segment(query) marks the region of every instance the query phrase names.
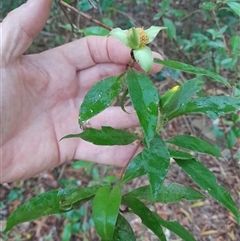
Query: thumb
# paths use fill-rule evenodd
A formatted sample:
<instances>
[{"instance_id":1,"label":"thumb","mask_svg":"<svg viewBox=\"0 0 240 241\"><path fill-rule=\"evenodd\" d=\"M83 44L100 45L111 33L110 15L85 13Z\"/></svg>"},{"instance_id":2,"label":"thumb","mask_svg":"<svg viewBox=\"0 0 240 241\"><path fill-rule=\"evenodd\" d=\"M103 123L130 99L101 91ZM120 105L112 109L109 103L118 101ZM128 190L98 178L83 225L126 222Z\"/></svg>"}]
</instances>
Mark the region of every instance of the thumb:
<instances>
[{"instance_id":1,"label":"thumb","mask_svg":"<svg viewBox=\"0 0 240 241\"><path fill-rule=\"evenodd\" d=\"M15 59L22 55L29 47L32 42L34 37L39 34L48 19L51 7L51 0L28 0L27 2L11 12L7 16L2 23L2 34L3 32L2 44L4 57L6 61L10 61Z\"/></svg>"}]
</instances>

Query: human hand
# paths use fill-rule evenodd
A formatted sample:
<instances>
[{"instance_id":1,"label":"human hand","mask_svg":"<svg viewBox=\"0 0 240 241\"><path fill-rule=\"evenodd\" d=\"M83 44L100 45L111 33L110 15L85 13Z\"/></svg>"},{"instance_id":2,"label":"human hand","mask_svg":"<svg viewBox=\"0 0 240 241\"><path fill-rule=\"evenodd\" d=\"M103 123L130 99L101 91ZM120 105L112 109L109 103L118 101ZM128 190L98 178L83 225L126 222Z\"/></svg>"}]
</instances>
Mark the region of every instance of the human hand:
<instances>
[{"instance_id":1,"label":"human hand","mask_svg":"<svg viewBox=\"0 0 240 241\"><path fill-rule=\"evenodd\" d=\"M125 71L127 64L131 62L130 50L112 37L87 37L41 53L32 55L22 55L31 44L33 39L42 29L49 15L52 0L30 0L10 13L1 24L2 37L1 42L2 49L1 74L1 93L2 97L1 106L1 165L0 182L11 182L15 180L24 179L57 166L68 160L79 159L120 166L126 165L136 149L135 145L109 147L97 146L79 139L69 139L59 142L60 138L70 133L79 133L78 116L79 107L85 95L92 85L101 79L113 75L117 75ZM136 115L123 112L120 107L110 107L102 113L91 119L91 127L96 128L103 126L110 126L121 129L137 126L138 122ZM157 72L162 68L158 65L153 65L152 73ZM131 112L130 106L127 110Z\"/></svg>"}]
</instances>

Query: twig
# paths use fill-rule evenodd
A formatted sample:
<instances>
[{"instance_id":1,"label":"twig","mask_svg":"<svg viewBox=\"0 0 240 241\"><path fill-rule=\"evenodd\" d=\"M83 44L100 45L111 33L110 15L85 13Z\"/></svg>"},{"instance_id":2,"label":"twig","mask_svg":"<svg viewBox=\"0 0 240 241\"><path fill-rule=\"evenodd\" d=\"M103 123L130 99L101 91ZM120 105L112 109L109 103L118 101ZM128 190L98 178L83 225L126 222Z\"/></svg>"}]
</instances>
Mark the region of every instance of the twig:
<instances>
[{"instance_id":1,"label":"twig","mask_svg":"<svg viewBox=\"0 0 240 241\"><path fill-rule=\"evenodd\" d=\"M230 51L226 42L226 40L223 34L224 33L221 33L222 39L225 46L226 50L228 54L229 55L230 55ZM216 16L216 14L215 10L212 10L213 16L214 14L215 21L219 31L220 31L220 28L218 20Z\"/></svg>"},{"instance_id":2,"label":"twig","mask_svg":"<svg viewBox=\"0 0 240 241\"><path fill-rule=\"evenodd\" d=\"M88 20L94 23L99 26L104 28L110 31L112 30L112 28L106 25L95 19L89 15L78 10L72 6L66 3L61 0L59 0L60 5L61 5L69 9L78 14L82 16Z\"/></svg>"},{"instance_id":3,"label":"twig","mask_svg":"<svg viewBox=\"0 0 240 241\"><path fill-rule=\"evenodd\" d=\"M185 20L191 16L192 15L199 12L201 13L201 10L197 9L199 10L193 10L195 11L191 12L185 16L181 19L180 18L180 22L181 22Z\"/></svg>"},{"instance_id":4,"label":"twig","mask_svg":"<svg viewBox=\"0 0 240 241\"><path fill-rule=\"evenodd\" d=\"M122 179L128 165L136 153L142 142L139 142L136 147L133 153L129 159L126 165L125 164L125 168L124 166L120 174L120 181Z\"/></svg>"},{"instance_id":5,"label":"twig","mask_svg":"<svg viewBox=\"0 0 240 241\"><path fill-rule=\"evenodd\" d=\"M61 179L66 167L66 163L64 163L62 167L59 175L57 179L58 182L60 179Z\"/></svg>"},{"instance_id":6,"label":"twig","mask_svg":"<svg viewBox=\"0 0 240 241\"><path fill-rule=\"evenodd\" d=\"M60 6L60 7L62 10L70 25L71 25L72 32L74 35L74 27L71 20L70 19L64 8L62 3L64 3L60 0L58 0L58 2Z\"/></svg>"},{"instance_id":7,"label":"twig","mask_svg":"<svg viewBox=\"0 0 240 241\"><path fill-rule=\"evenodd\" d=\"M185 54L185 53L181 48L178 43L175 39L173 39L173 43L174 43L178 50L183 56L184 57L185 57L189 64L192 64L192 60L190 59L188 55Z\"/></svg>"},{"instance_id":8,"label":"twig","mask_svg":"<svg viewBox=\"0 0 240 241\"><path fill-rule=\"evenodd\" d=\"M92 5L93 8L98 9L92 2L93 1L89 0L87 1L91 4L89 5Z\"/></svg>"}]
</instances>

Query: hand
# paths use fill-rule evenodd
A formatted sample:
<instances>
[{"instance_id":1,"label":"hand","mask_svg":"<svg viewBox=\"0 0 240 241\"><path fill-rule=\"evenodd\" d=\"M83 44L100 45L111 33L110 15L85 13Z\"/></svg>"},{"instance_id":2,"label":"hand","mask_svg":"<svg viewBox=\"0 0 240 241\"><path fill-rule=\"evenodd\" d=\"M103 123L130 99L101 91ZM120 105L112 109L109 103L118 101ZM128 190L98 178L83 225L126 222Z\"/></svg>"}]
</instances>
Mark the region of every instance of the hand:
<instances>
[{"instance_id":1,"label":"hand","mask_svg":"<svg viewBox=\"0 0 240 241\"><path fill-rule=\"evenodd\" d=\"M57 166L68 160L75 159L89 160L100 163L124 166L134 153L136 147L132 145L124 146L100 147L79 139L69 139L59 142L60 137L72 133L79 133L78 116L79 107L85 95L92 85L101 79L113 75L117 75L126 70L126 65L131 61L130 50L112 37L87 37L41 53L32 55L22 55L31 44L33 39L42 29L49 15L52 0L30 0L10 13L1 23L2 39L1 84L1 135L1 165L0 182L11 182L15 180L24 179ZM96 129L103 125L117 128L128 128L138 125L136 114L127 114L118 107L111 107L106 110L91 120L91 126ZM162 66L154 65L152 72L158 72Z\"/></svg>"}]
</instances>

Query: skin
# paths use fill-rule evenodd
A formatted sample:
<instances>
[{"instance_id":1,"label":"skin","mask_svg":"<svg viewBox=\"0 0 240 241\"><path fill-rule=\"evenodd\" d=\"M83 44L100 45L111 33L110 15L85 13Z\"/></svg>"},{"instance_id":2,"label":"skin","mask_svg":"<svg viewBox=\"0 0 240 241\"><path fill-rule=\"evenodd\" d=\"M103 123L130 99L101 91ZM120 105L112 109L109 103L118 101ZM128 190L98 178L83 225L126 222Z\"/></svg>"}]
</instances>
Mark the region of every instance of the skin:
<instances>
[{"instance_id":1,"label":"skin","mask_svg":"<svg viewBox=\"0 0 240 241\"><path fill-rule=\"evenodd\" d=\"M124 146L103 147L97 146L79 139L69 139L58 142L61 137L71 133L79 133L78 116L79 107L85 95L92 85L103 78L113 75L117 75L125 71L127 64L131 62L130 50L113 37L87 37L38 54L30 55L23 55L32 43L34 37L40 33L48 18L51 6L51 0L31 0L13 11L4 19L0 26L1 34L1 60L0 64L1 72L1 100L0 104L1 116L0 122L1 130L0 155L0 182L4 183L27 178L60 165L66 161L73 159L79 159L92 161L104 164L111 164L124 167L135 152L136 146L132 145ZM127 114L118 107L111 107L91 119L91 126L98 129L103 125L121 129L137 126L139 121L131 107L126 109L132 114ZM155 64L151 72L155 73L161 70L161 66ZM157 57L161 57L158 53L153 54Z\"/></svg>"}]
</instances>

